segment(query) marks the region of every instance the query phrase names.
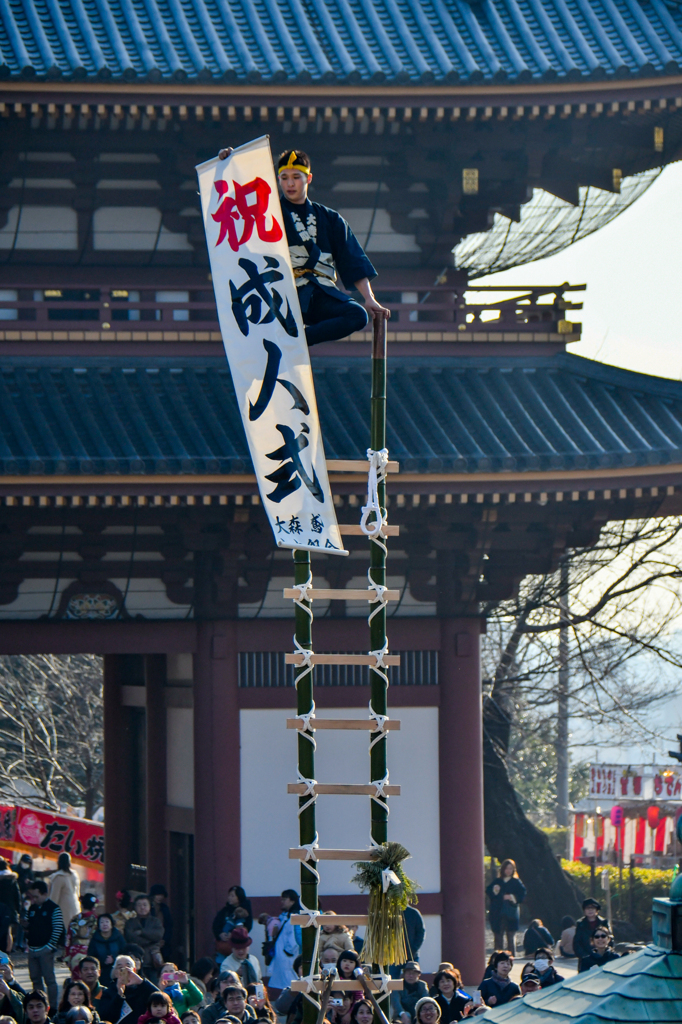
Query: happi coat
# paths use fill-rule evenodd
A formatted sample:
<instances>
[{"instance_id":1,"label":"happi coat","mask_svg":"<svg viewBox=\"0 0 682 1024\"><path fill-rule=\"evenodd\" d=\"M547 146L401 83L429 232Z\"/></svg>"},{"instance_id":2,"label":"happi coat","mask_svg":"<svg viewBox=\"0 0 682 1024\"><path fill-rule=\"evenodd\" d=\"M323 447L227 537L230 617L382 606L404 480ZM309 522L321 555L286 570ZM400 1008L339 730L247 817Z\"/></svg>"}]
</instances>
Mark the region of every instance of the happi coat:
<instances>
[{"instance_id":1,"label":"happi coat","mask_svg":"<svg viewBox=\"0 0 682 1024\"><path fill-rule=\"evenodd\" d=\"M338 212L307 199L304 204L294 204L282 196L281 205L289 250L302 312L307 310L315 289L319 288L343 302L349 302L351 297L339 289L338 280L349 290L353 288L355 282L364 278L372 279L377 276L377 272L358 241L348 223Z\"/></svg>"}]
</instances>

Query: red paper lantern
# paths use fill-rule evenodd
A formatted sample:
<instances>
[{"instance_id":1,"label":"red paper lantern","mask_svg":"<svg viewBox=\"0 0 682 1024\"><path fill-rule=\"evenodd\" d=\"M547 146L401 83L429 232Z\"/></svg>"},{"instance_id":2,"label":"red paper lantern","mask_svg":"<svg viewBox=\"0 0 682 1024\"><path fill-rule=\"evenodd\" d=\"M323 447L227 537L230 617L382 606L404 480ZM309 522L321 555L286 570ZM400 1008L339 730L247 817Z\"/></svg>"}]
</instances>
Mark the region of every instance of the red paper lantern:
<instances>
[{"instance_id":1,"label":"red paper lantern","mask_svg":"<svg viewBox=\"0 0 682 1024\"><path fill-rule=\"evenodd\" d=\"M616 805L611 808L610 817L611 824L616 827L622 827L624 816L624 812L621 806Z\"/></svg>"},{"instance_id":2,"label":"red paper lantern","mask_svg":"<svg viewBox=\"0 0 682 1024\"><path fill-rule=\"evenodd\" d=\"M659 824L659 818L660 814L659 807L655 805L652 805L647 808L647 822L650 828L653 829L657 828Z\"/></svg>"}]
</instances>

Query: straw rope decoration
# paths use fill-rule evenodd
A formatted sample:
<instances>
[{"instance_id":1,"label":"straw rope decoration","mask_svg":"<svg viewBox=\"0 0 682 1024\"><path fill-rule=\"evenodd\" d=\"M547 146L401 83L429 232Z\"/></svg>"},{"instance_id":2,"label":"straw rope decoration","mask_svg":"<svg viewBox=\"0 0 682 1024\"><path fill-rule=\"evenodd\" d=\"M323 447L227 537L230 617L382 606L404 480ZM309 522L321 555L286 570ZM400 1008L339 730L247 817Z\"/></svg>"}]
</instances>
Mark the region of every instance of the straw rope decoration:
<instances>
[{"instance_id":1,"label":"straw rope decoration","mask_svg":"<svg viewBox=\"0 0 682 1024\"><path fill-rule=\"evenodd\" d=\"M407 906L416 904L418 884L407 876L401 863L411 855L405 847L395 841L373 847L374 859L370 862L359 862L354 865L356 872L352 879L362 891L369 891L368 923L361 956L365 962L383 965L407 962L408 956L405 941L403 913Z\"/></svg>"}]
</instances>

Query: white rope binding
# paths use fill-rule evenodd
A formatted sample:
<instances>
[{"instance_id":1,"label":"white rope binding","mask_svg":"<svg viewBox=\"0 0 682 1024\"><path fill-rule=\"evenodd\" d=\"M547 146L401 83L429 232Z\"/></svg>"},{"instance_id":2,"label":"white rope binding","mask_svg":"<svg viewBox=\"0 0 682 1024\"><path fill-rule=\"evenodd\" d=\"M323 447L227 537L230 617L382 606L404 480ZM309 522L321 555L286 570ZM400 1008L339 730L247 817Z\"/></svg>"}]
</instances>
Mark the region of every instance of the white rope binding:
<instances>
[{"instance_id":1,"label":"white rope binding","mask_svg":"<svg viewBox=\"0 0 682 1024\"><path fill-rule=\"evenodd\" d=\"M386 479L388 460L388 450L385 448L378 451L368 448L367 457L369 461L367 499L366 505L362 507L362 513L360 525L362 532L369 538L381 544L379 538L384 536L383 528L386 524L386 514L380 505L378 493L378 485ZM369 517L374 513L374 519L372 523L368 523Z\"/></svg>"},{"instance_id":2,"label":"white rope binding","mask_svg":"<svg viewBox=\"0 0 682 1024\"><path fill-rule=\"evenodd\" d=\"M375 658L375 664L369 668L380 676L388 688L389 684L389 680L385 670L389 667L384 663L384 658L388 653L388 639L386 639L382 648L381 649L368 652L370 656Z\"/></svg>"},{"instance_id":3,"label":"white rope binding","mask_svg":"<svg viewBox=\"0 0 682 1024\"><path fill-rule=\"evenodd\" d=\"M315 987L315 967L316 967L321 928L315 926L315 941L310 966L310 971L308 975L301 977L306 984L306 990L301 994L319 1010L320 1004ZM316 920L320 915L320 910L311 910L304 905L299 898L299 902L302 914L308 914L308 921L301 927L310 927L315 925ZM309 994L315 992L315 997Z\"/></svg>"},{"instance_id":4,"label":"white rope binding","mask_svg":"<svg viewBox=\"0 0 682 1024\"><path fill-rule=\"evenodd\" d=\"M306 844L301 844L298 848L305 851L305 856L302 863L315 878L316 883L319 883L320 879L319 873L314 866L311 865L310 860L315 864L318 862L315 852L319 847L319 836L316 831L313 842Z\"/></svg>"},{"instance_id":5,"label":"white rope binding","mask_svg":"<svg viewBox=\"0 0 682 1024\"><path fill-rule=\"evenodd\" d=\"M310 797L306 803L299 807L298 812L299 817L305 810L316 802L317 798L315 791L315 787L317 783L315 779L309 779L303 776L299 769L297 769L297 782L306 786L305 792L299 795L301 798Z\"/></svg>"},{"instance_id":6,"label":"white rope binding","mask_svg":"<svg viewBox=\"0 0 682 1024\"><path fill-rule=\"evenodd\" d=\"M375 744L385 737L387 732L385 726L389 719L389 715L382 715L378 713L373 709L370 700L369 707L369 716L375 723L375 728L370 734L371 738L369 748L370 753Z\"/></svg>"},{"instance_id":7,"label":"white rope binding","mask_svg":"<svg viewBox=\"0 0 682 1024\"><path fill-rule=\"evenodd\" d=\"M388 794L385 793L385 788L389 782L389 770L387 769L384 777L380 780L373 780L369 783L375 787L375 793L370 796L371 801L373 801L386 811L387 817L390 812L388 804ZM382 844L376 844L377 847Z\"/></svg>"},{"instance_id":8,"label":"white rope binding","mask_svg":"<svg viewBox=\"0 0 682 1024\"><path fill-rule=\"evenodd\" d=\"M296 714L296 719L302 722L303 728L299 730L299 734L311 743L314 751L316 750L316 740L313 734L315 730L313 725L311 725L311 720L315 718L316 705L313 699L311 708L307 713ZM311 654L313 652L303 652Z\"/></svg>"}]
</instances>

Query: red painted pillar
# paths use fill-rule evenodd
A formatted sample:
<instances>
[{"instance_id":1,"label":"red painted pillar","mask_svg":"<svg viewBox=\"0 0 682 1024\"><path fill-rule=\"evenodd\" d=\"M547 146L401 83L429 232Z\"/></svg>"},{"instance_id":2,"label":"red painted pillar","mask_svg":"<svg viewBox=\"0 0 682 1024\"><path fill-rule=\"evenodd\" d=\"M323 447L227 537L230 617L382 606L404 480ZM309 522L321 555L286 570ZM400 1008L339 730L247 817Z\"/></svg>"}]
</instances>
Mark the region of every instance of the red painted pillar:
<instances>
[{"instance_id":1,"label":"red painted pillar","mask_svg":"<svg viewBox=\"0 0 682 1024\"><path fill-rule=\"evenodd\" d=\"M194 658L195 819L194 859L195 867L196 947L198 955L212 954L215 943L210 924L218 909L224 905L229 887L240 883L241 866L240 801L240 732L237 688L238 684L237 623L232 621L202 623L198 625L197 648Z\"/></svg>"},{"instance_id":2,"label":"red painted pillar","mask_svg":"<svg viewBox=\"0 0 682 1024\"><path fill-rule=\"evenodd\" d=\"M132 835L133 823L130 811L130 794L133 788L133 762L134 756L128 709L123 706L121 688L125 681L124 655L104 655L103 694L105 850L105 906L110 912L117 908L115 893L129 884L132 857Z\"/></svg>"},{"instance_id":3,"label":"red painted pillar","mask_svg":"<svg viewBox=\"0 0 682 1024\"><path fill-rule=\"evenodd\" d=\"M166 709L165 704L166 656L162 654L145 655L146 713L146 778L147 798L146 802L147 820L147 886L160 883L168 887L169 877L168 835L165 821L167 797L166 746Z\"/></svg>"},{"instance_id":4,"label":"red painted pillar","mask_svg":"<svg viewBox=\"0 0 682 1024\"><path fill-rule=\"evenodd\" d=\"M442 935L442 957L460 969L465 984L479 984L485 964L484 845L481 687L480 668L480 620L476 618L441 619L441 645L439 657L440 706L439 715L439 756L441 887L443 898Z\"/></svg>"}]
</instances>

